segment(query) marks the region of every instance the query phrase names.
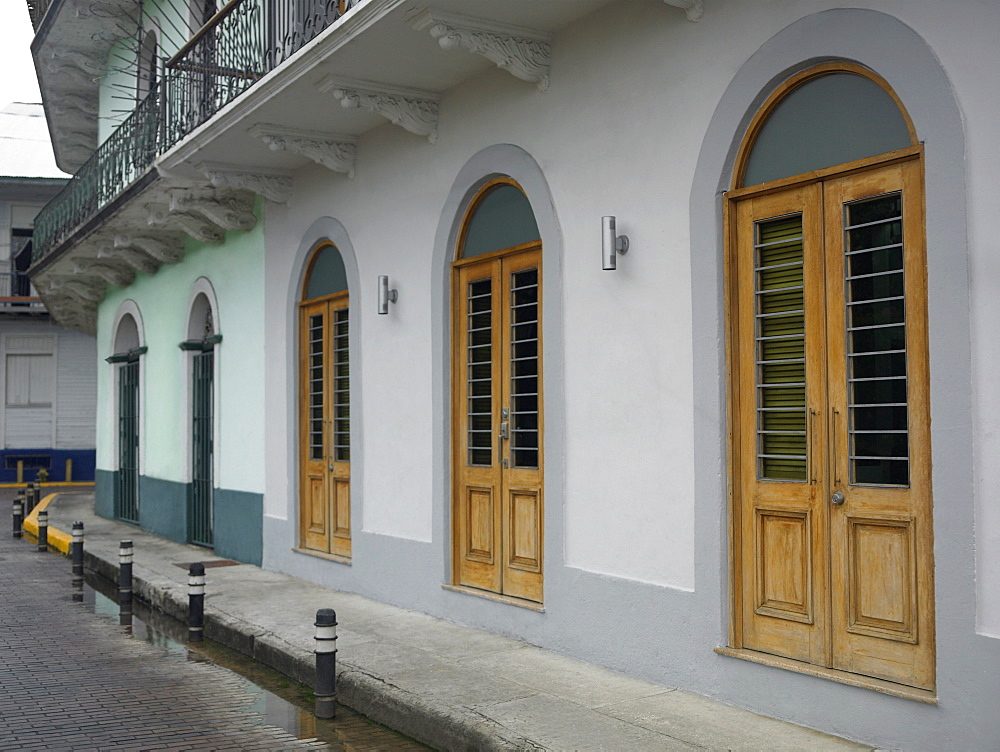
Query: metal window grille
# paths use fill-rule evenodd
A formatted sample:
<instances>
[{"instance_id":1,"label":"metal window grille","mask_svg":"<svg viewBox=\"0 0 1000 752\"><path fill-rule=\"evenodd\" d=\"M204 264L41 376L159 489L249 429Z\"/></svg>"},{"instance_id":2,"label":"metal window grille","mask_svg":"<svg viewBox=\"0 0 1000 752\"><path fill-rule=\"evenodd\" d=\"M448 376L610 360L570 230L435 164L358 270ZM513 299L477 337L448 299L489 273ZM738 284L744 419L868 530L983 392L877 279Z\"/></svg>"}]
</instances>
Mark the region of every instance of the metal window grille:
<instances>
[{"instance_id":1,"label":"metal window grille","mask_svg":"<svg viewBox=\"0 0 1000 752\"><path fill-rule=\"evenodd\" d=\"M139 395L139 361L135 360L121 364L118 371L119 387L118 421L119 425L119 464L116 481L115 516L121 520L134 523L139 523L139 416L140 412Z\"/></svg>"},{"instance_id":2,"label":"metal window grille","mask_svg":"<svg viewBox=\"0 0 1000 752\"><path fill-rule=\"evenodd\" d=\"M469 466L493 466L493 431L492 422L493 400L492 385L492 280L488 278L470 282L467 291L467 423L468 461Z\"/></svg>"},{"instance_id":3,"label":"metal window grille","mask_svg":"<svg viewBox=\"0 0 1000 752\"><path fill-rule=\"evenodd\" d=\"M189 539L191 543L207 546L213 546L213 467L214 445L214 351L210 349L192 355L192 478L189 515Z\"/></svg>"},{"instance_id":4,"label":"metal window grille","mask_svg":"<svg viewBox=\"0 0 1000 752\"><path fill-rule=\"evenodd\" d=\"M521 468L537 468L539 463L539 317L539 298L538 269L532 268L511 273L510 310L510 334L511 454L511 466Z\"/></svg>"}]
</instances>

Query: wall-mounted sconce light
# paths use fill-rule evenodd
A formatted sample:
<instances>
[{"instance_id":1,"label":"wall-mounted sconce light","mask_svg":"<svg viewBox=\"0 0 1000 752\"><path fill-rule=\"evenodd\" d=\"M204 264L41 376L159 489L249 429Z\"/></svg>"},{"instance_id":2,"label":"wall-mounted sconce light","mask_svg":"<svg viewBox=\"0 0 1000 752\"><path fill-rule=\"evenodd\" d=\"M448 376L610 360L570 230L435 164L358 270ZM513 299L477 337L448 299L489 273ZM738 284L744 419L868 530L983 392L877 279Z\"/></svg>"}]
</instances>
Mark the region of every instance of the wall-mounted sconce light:
<instances>
[{"instance_id":1,"label":"wall-mounted sconce light","mask_svg":"<svg viewBox=\"0 0 1000 752\"><path fill-rule=\"evenodd\" d=\"M602 270L615 270L617 266L617 254L627 254L629 247L629 238L624 235L618 236L616 232L616 216L603 216L602 221Z\"/></svg>"},{"instance_id":2,"label":"wall-mounted sconce light","mask_svg":"<svg viewBox=\"0 0 1000 752\"><path fill-rule=\"evenodd\" d=\"M389 302L396 303L398 297L398 293L396 289L389 289L389 281L387 275L378 275L378 314L383 315L388 314Z\"/></svg>"}]
</instances>

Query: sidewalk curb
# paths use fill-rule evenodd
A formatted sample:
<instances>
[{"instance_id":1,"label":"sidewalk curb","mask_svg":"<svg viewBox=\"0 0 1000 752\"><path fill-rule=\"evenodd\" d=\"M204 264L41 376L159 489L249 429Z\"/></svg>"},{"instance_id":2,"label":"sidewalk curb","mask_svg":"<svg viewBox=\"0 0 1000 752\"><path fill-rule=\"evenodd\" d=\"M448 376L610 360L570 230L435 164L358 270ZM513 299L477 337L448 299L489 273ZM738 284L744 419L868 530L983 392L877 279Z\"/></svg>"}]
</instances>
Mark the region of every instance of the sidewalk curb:
<instances>
[{"instance_id":1,"label":"sidewalk curb","mask_svg":"<svg viewBox=\"0 0 1000 752\"><path fill-rule=\"evenodd\" d=\"M425 701L421 697L359 669L341 658L338 662L338 701L373 720L438 749L501 752L512 750L538 750L543 748L507 728L466 708L441 708ZM212 607L210 595L205 602L205 636L242 653L310 688L315 688L315 667L313 653L290 644L278 636ZM183 623L187 617L187 589L137 564L133 572L133 591L138 598ZM85 566L106 579L116 583L118 576L118 564L85 550Z\"/></svg>"}]
</instances>

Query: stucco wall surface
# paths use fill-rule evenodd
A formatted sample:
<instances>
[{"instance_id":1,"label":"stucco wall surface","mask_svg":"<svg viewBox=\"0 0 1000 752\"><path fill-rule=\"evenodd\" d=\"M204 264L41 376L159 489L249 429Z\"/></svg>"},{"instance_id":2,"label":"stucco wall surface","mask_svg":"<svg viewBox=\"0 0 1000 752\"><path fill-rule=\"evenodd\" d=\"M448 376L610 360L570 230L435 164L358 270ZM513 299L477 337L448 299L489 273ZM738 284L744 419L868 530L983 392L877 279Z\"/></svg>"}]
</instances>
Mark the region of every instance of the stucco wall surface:
<instances>
[{"instance_id":1,"label":"stucco wall surface","mask_svg":"<svg viewBox=\"0 0 1000 752\"><path fill-rule=\"evenodd\" d=\"M142 412L140 470L144 476L186 483L190 480L190 414L189 401L190 363L177 344L188 338L188 321L193 289L200 278L208 279L216 299L215 329L224 339L216 349L216 421L217 425L215 487L261 493L264 486L264 452L263 391L264 353L262 334L264 325L263 286L263 229L261 220L250 233L228 232L223 246L202 245L189 239L184 263L162 266L154 275L137 274L135 282L126 289L110 288L99 309L98 336L99 441L98 468L112 470L116 468L116 445L114 368L102 360L113 352L114 324L121 305L129 299L138 307L147 352L141 359Z\"/></svg>"}]
</instances>

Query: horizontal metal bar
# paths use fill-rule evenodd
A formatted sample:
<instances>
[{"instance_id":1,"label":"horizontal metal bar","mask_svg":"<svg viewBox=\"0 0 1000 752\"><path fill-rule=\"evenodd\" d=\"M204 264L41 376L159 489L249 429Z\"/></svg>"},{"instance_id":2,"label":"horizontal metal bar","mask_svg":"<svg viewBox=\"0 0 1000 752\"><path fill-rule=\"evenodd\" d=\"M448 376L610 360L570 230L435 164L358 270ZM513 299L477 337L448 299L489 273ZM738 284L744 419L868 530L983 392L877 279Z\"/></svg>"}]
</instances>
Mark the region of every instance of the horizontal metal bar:
<instances>
[{"instance_id":1,"label":"horizontal metal bar","mask_svg":"<svg viewBox=\"0 0 1000 752\"><path fill-rule=\"evenodd\" d=\"M905 327L905 321L890 323L856 327L846 327L846 331L850 332L859 331L863 331L896 327Z\"/></svg>"},{"instance_id":2,"label":"horizontal metal bar","mask_svg":"<svg viewBox=\"0 0 1000 752\"><path fill-rule=\"evenodd\" d=\"M771 247L778 245L790 243L804 238L804 234L800 233L799 235L789 235L786 239L774 241L770 241L765 243L755 243L753 248L757 249Z\"/></svg>"},{"instance_id":3,"label":"horizontal metal bar","mask_svg":"<svg viewBox=\"0 0 1000 752\"><path fill-rule=\"evenodd\" d=\"M845 276L845 281L852 281L861 279L865 279L889 275L895 275L896 274L903 275L903 268L873 273L849 276Z\"/></svg>"},{"instance_id":4,"label":"horizontal metal bar","mask_svg":"<svg viewBox=\"0 0 1000 752\"><path fill-rule=\"evenodd\" d=\"M894 217L872 221L855 225L847 225L844 227L845 231L878 225L886 224L890 222L902 220L902 214L899 215Z\"/></svg>"},{"instance_id":5,"label":"horizontal metal bar","mask_svg":"<svg viewBox=\"0 0 1000 752\"><path fill-rule=\"evenodd\" d=\"M888 302L899 300L905 300L905 295L898 295L900 296L885 297L881 298L857 300L855 301L849 301L845 304L848 306L864 305L877 303Z\"/></svg>"},{"instance_id":6,"label":"horizontal metal bar","mask_svg":"<svg viewBox=\"0 0 1000 752\"><path fill-rule=\"evenodd\" d=\"M876 252L882 250L894 248L902 248L904 243L900 242L867 248L858 249L844 252L845 257L864 253Z\"/></svg>"},{"instance_id":7,"label":"horizontal metal bar","mask_svg":"<svg viewBox=\"0 0 1000 752\"><path fill-rule=\"evenodd\" d=\"M805 285L796 285L798 286L793 286L778 288L774 288L763 290L755 290L755 295L761 295L799 290L803 290Z\"/></svg>"}]
</instances>

